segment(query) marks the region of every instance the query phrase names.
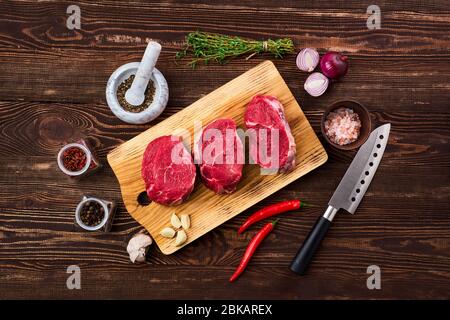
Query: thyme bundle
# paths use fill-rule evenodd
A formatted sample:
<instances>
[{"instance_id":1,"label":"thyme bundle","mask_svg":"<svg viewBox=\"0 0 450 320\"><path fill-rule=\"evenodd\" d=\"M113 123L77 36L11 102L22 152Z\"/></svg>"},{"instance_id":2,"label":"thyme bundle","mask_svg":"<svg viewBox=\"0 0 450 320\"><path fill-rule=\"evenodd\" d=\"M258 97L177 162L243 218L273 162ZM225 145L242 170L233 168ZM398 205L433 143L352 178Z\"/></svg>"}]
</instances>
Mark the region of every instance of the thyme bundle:
<instances>
[{"instance_id":1,"label":"thyme bundle","mask_svg":"<svg viewBox=\"0 0 450 320\"><path fill-rule=\"evenodd\" d=\"M269 39L265 41L259 41L224 35L196 31L188 34L186 38L186 48L176 54L176 58L181 58L190 54L194 57L189 64L194 68L199 61L207 64L212 61L222 64L226 63L232 58L248 54L247 59L251 58L253 55L266 52L272 54L277 58L282 58L286 54L294 52L294 45L291 39L285 38L273 40Z\"/></svg>"}]
</instances>

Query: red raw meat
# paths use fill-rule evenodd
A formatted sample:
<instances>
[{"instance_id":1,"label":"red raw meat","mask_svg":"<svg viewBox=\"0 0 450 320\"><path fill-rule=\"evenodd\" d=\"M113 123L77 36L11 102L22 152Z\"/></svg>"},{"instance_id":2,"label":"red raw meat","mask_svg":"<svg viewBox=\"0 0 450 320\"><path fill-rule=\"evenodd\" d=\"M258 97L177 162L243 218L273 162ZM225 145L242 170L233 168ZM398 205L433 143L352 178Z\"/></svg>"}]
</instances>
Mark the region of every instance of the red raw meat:
<instances>
[{"instance_id":1,"label":"red raw meat","mask_svg":"<svg viewBox=\"0 0 450 320\"><path fill-rule=\"evenodd\" d=\"M196 175L196 169L191 155L188 151L179 137L175 136L161 136L150 142L145 151L143 158L141 174L145 182L147 194L151 200L164 205L173 205L180 204L188 198L194 187Z\"/></svg>"},{"instance_id":2,"label":"red raw meat","mask_svg":"<svg viewBox=\"0 0 450 320\"><path fill-rule=\"evenodd\" d=\"M237 133L235 122L231 119L217 119L206 126L203 130L199 139L196 143L194 150L195 158L200 168L200 173L203 181L206 186L218 194L229 193L234 192L242 176L242 172L244 161L243 146L242 142Z\"/></svg>"},{"instance_id":3,"label":"red raw meat","mask_svg":"<svg viewBox=\"0 0 450 320\"><path fill-rule=\"evenodd\" d=\"M263 168L283 172L287 172L293 170L295 166L296 144L288 123L285 117L283 106L278 99L272 96L256 95L251 101L247 107L244 117L245 124L248 129L253 129L255 133L253 140L251 137L251 130L246 131L249 136L249 148L251 158ZM278 165L275 156L271 151L272 147L271 142L272 136L277 128L278 130ZM262 153L258 152L261 147Z\"/></svg>"}]
</instances>

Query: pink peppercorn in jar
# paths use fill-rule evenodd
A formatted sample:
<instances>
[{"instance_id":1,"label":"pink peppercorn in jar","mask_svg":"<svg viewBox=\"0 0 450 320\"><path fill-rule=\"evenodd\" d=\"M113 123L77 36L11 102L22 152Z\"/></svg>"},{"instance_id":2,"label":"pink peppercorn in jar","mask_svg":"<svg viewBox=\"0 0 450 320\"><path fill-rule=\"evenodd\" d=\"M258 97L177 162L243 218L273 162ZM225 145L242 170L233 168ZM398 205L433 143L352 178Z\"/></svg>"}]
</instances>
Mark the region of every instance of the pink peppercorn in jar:
<instances>
[{"instance_id":1,"label":"pink peppercorn in jar","mask_svg":"<svg viewBox=\"0 0 450 320\"><path fill-rule=\"evenodd\" d=\"M95 171L100 168L100 164L95 155L90 149L88 144L85 140L81 140L76 142L67 144L60 149L57 156L57 160L58 166L62 172L72 178L80 178L85 176Z\"/></svg>"}]
</instances>

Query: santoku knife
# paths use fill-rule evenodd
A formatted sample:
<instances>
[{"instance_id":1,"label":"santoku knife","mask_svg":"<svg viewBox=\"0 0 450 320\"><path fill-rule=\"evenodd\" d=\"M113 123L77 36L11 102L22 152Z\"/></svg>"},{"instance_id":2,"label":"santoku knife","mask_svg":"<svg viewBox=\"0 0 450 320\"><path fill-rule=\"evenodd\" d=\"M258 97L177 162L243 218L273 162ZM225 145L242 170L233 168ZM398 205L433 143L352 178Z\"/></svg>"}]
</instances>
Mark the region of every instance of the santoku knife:
<instances>
[{"instance_id":1,"label":"santoku knife","mask_svg":"<svg viewBox=\"0 0 450 320\"><path fill-rule=\"evenodd\" d=\"M320 217L307 237L290 266L291 270L303 276L315 252L324 238L336 213L342 208L352 214L354 214L372 179L377 169L387 144L390 131L390 124L386 124L379 127L372 132L367 140L360 148L330 200L328 204L328 207L323 216Z\"/></svg>"}]
</instances>

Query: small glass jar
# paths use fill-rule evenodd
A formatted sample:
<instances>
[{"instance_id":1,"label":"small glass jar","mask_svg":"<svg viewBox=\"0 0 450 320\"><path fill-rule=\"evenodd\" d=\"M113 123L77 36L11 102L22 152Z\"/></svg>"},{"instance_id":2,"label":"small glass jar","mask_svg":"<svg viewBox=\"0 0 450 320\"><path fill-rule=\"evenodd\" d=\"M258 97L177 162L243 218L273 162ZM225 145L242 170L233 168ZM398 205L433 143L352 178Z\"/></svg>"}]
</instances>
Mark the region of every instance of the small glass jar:
<instances>
[{"instance_id":1,"label":"small glass jar","mask_svg":"<svg viewBox=\"0 0 450 320\"><path fill-rule=\"evenodd\" d=\"M99 231L108 232L111 230L112 224L115 214L116 209L116 205L114 201L109 201L90 196L84 196L80 202L77 206L75 212L75 221L78 226L85 230L90 231ZM91 226L84 223L81 218L81 213L84 206L90 202L95 202L101 205L103 209L104 215L102 221L96 225Z\"/></svg>"},{"instance_id":2,"label":"small glass jar","mask_svg":"<svg viewBox=\"0 0 450 320\"><path fill-rule=\"evenodd\" d=\"M57 160L58 166L62 172L72 178L80 178L92 173L97 170L101 167L100 163L93 152L90 149L88 144L85 140L81 140L76 142L67 144L60 149L57 156ZM71 148L76 148L80 150L86 157L86 161L83 167L79 168L76 170L69 170L64 164L64 153Z\"/></svg>"}]
</instances>

